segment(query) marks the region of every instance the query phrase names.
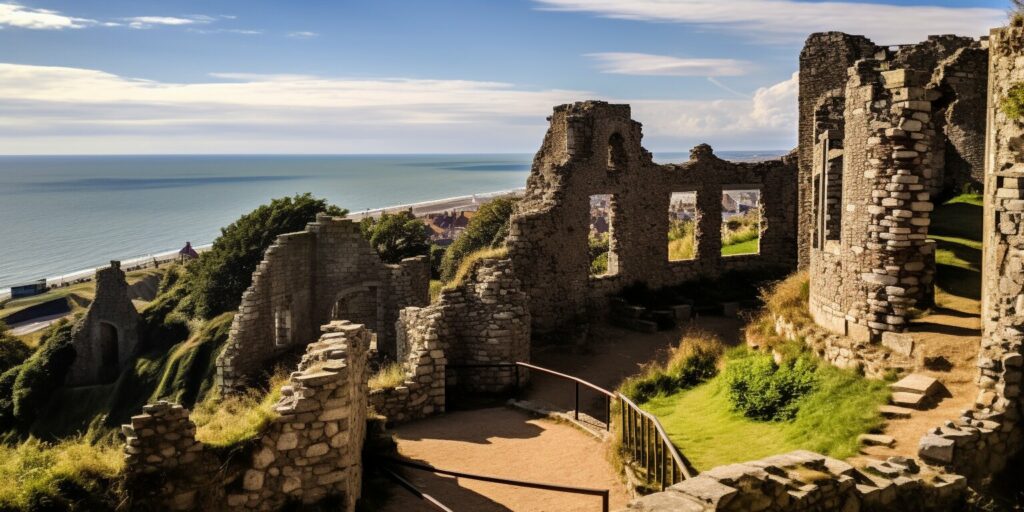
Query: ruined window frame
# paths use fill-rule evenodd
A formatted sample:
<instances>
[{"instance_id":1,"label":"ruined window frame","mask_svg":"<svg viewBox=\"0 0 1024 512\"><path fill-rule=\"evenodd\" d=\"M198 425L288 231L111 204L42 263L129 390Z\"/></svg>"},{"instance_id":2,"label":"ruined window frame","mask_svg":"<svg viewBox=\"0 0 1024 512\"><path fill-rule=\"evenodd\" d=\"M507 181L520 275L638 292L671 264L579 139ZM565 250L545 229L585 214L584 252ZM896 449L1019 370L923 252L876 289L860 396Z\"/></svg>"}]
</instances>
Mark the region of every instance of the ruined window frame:
<instances>
[{"instance_id":1,"label":"ruined window frame","mask_svg":"<svg viewBox=\"0 0 1024 512\"><path fill-rule=\"evenodd\" d=\"M733 254L724 254L720 253L725 249L726 244L722 243L719 253L720 257L725 258L760 256L762 253L762 242L767 228L764 213L764 192L762 184L753 183L749 184L730 184L722 185L721 190L722 197L725 197L728 192L747 192L752 191L757 193L756 209L758 214L757 248L755 252L749 252ZM725 233L726 221L723 216L725 209L720 207L719 214L721 225L720 236Z\"/></svg>"},{"instance_id":2,"label":"ruined window frame","mask_svg":"<svg viewBox=\"0 0 1024 512\"><path fill-rule=\"evenodd\" d=\"M695 189L687 189L689 190L670 191L668 203L669 203L668 213L671 217L672 212L673 196L685 194L693 194L693 231L692 236L693 240L692 257L684 259L672 259L671 248L670 249L672 240L669 238L671 233L671 219L669 222L669 229L666 230L666 246L667 250L666 259L670 264L691 262L697 260L699 249L698 224L701 216L700 210L697 206L700 193Z\"/></svg>"}]
</instances>

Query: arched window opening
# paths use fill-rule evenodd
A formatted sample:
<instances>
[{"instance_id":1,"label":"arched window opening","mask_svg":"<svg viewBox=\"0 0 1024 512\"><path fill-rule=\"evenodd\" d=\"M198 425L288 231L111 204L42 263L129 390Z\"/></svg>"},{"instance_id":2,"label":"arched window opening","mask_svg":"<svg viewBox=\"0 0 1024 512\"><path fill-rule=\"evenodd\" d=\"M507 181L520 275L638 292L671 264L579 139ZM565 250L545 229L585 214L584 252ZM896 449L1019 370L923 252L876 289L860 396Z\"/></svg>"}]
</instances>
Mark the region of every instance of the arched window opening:
<instances>
[{"instance_id":1,"label":"arched window opening","mask_svg":"<svg viewBox=\"0 0 1024 512\"><path fill-rule=\"evenodd\" d=\"M608 143L607 168L611 171L622 171L627 167L628 161L624 138L618 133L613 133L610 137Z\"/></svg>"}]
</instances>

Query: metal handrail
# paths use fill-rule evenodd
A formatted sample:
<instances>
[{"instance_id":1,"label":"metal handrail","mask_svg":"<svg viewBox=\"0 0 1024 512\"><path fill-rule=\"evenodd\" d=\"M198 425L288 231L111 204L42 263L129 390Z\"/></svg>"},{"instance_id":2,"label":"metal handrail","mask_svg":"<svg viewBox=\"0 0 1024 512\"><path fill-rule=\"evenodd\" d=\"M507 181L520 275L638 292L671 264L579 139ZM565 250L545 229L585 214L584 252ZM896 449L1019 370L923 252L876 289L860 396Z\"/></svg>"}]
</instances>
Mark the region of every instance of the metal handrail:
<instances>
[{"instance_id":1,"label":"metal handrail","mask_svg":"<svg viewBox=\"0 0 1024 512\"><path fill-rule=\"evenodd\" d=\"M545 368L522 362L515 362L516 365L547 373L564 379L571 380L588 387L605 395L612 398L615 398L615 394L596 385L582 379L566 374Z\"/></svg>"},{"instance_id":2,"label":"metal handrail","mask_svg":"<svg viewBox=\"0 0 1024 512\"><path fill-rule=\"evenodd\" d=\"M624 442L635 462L643 466L647 482L653 480L659 482L663 491L667 486L693 477L688 460L682 455L671 441L660 422L655 416L643 410L622 393L618 393L618 398L623 405L622 414L622 433ZM652 457L648 449L652 446L651 426L655 431L660 442L653 445L654 456ZM666 467L665 455L671 456L670 469ZM676 470L678 466L680 479L676 479ZM639 429L636 421L637 417L641 418ZM642 443L643 449L637 450Z\"/></svg>"},{"instance_id":3,"label":"metal handrail","mask_svg":"<svg viewBox=\"0 0 1024 512\"><path fill-rule=\"evenodd\" d=\"M430 495L423 492L410 482L406 480L395 472L390 469L385 467L380 467L384 472L401 486L419 498L429 503L442 512L454 512L454 511Z\"/></svg>"},{"instance_id":4,"label":"metal handrail","mask_svg":"<svg viewBox=\"0 0 1024 512\"><path fill-rule=\"evenodd\" d=\"M502 478L442 469L426 464L388 457L382 459L387 462L419 470L457 477L493 483L561 492L590 495L601 497L602 501L602 512L608 512L610 491L606 489L599 489L551 484L546 483Z\"/></svg>"}]
</instances>

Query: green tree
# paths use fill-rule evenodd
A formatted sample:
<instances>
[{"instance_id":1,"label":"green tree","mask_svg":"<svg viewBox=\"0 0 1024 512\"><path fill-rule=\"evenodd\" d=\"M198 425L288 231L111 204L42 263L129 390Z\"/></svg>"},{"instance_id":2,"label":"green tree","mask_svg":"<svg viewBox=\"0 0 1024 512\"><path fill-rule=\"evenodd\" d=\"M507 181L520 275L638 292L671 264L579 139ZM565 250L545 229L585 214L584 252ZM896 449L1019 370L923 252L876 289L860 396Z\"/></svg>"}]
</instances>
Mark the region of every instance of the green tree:
<instances>
[{"instance_id":1,"label":"green tree","mask_svg":"<svg viewBox=\"0 0 1024 512\"><path fill-rule=\"evenodd\" d=\"M279 198L257 208L221 230L221 234L214 242L211 250L201 255L199 259L188 267L187 284L188 296L183 302L184 309L192 315L207 319L238 308L242 294L251 283L251 277L267 249L281 234L300 231L321 212L336 216L346 215L348 211L329 204L324 199L317 199L307 193L291 197Z\"/></svg>"},{"instance_id":2,"label":"green tree","mask_svg":"<svg viewBox=\"0 0 1024 512\"><path fill-rule=\"evenodd\" d=\"M464 232L450 245L441 261L441 280L449 281L455 276L462 261L468 255L481 249L500 247L504 244L509 232L511 214L514 212L515 200L508 198L496 198L481 206L469 222Z\"/></svg>"},{"instance_id":3,"label":"green tree","mask_svg":"<svg viewBox=\"0 0 1024 512\"><path fill-rule=\"evenodd\" d=\"M76 352L72 344L72 332L74 323L63 321L54 326L46 336L37 352L22 364L13 385L12 393L13 413L21 425L30 425L46 407L55 391L62 386L66 375L76 357Z\"/></svg>"},{"instance_id":4,"label":"green tree","mask_svg":"<svg viewBox=\"0 0 1024 512\"><path fill-rule=\"evenodd\" d=\"M359 224L363 235L377 252L385 263L397 263L405 258L429 254L430 249L429 238L424 223L407 211L393 214L383 213L379 219L368 217L363 219Z\"/></svg>"}]
</instances>

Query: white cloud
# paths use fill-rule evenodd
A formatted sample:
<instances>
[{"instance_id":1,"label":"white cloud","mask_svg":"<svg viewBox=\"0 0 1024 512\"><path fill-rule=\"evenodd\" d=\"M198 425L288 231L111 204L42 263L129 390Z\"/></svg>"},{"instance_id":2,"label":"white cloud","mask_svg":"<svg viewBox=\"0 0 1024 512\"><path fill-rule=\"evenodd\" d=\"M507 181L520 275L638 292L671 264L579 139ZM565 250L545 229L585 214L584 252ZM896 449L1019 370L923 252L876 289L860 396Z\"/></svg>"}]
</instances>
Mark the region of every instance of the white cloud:
<instances>
[{"instance_id":1,"label":"white cloud","mask_svg":"<svg viewBox=\"0 0 1024 512\"><path fill-rule=\"evenodd\" d=\"M671 22L726 27L758 36L782 36L788 40L801 40L812 32L837 31L866 35L880 44L910 43L925 39L928 35L953 33L976 36L986 35L991 27L1005 24L1005 11L988 8L968 8L827 1L817 2L784 0L535 0L547 9L591 13L612 18L660 22Z\"/></svg>"},{"instance_id":2,"label":"white cloud","mask_svg":"<svg viewBox=\"0 0 1024 512\"><path fill-rule=\"evenodd\" d=\"M222 28L218 29L207 29L189 28L188 31L190 32L207 35L212 34L226 34L249 35L260 35L265 32L261 30L243 29L226 29Z\"/></svg>"},{"instance_id":3,"label":"white cloud","mask_svg":"<svg viewBox=\"0 0 1024 512\"><path fill-rule=\"evenodd\" d=\"M604 73L647 76L735 76L742 75L750 67L750 63L733 59L682 58L677 57L640 53L614 52L606 53L591 53L585 55L598 61L598 67Z\"/></svg>"},{"instance_id":4,"label":"white cloud","mask_svg":"<svg viewBox=\"0 0 1024 512\"><path fill-rule=\"evenodd\" d=\"M162 16L139 16L139 17L124 18L129 27L137 29L147 29L157 25L162 26L176 26L211 23L212 19L206 16L180 17Z\"/></svg>"},{"instance_id":5,"label":"white cloud","mask_svg":"<svg viewBox=\"0 0 1024 512\"><path fill-rule=\"evenodd\" d=\"M310 31L293 31L295 32L290 32L286 35L291 38L306 39L313 38L319 36L319 33Z\"/></svg>"},{"instance_id":6,"label":"white cloud","mask_svg":"<svg viewBox=\"0 0 1024 512\"><path fill-rule=\"evenodd\" d=\"M56 11L41 9L34 9L11 3L0 3L0 28L7 26L26 29L47 30L76 29L96 24L96 20L66 16Z\"/></svg>"},{"instance_id":7,"label":"white cloud","mask_svg":"<svg viewBox=\"0 0 1024 512\"><path fill-rule=\"evenodd\" d=\"M635 118L644 124L649 149L686 149L701 141L725 148L786 148L795 140L796 80L757 90L753 98L707 101L604 98L585 91L549 89L529 91L507 83L463 80L387 79L358 79L295 75L218 74L205 83L174 83L129 78L90 69L0 63L0 153L233 153L278 152L322 153L413 152L533 152L539 145L553 105L591 98L633 104Z\"/></svg>"}]
</instances>

